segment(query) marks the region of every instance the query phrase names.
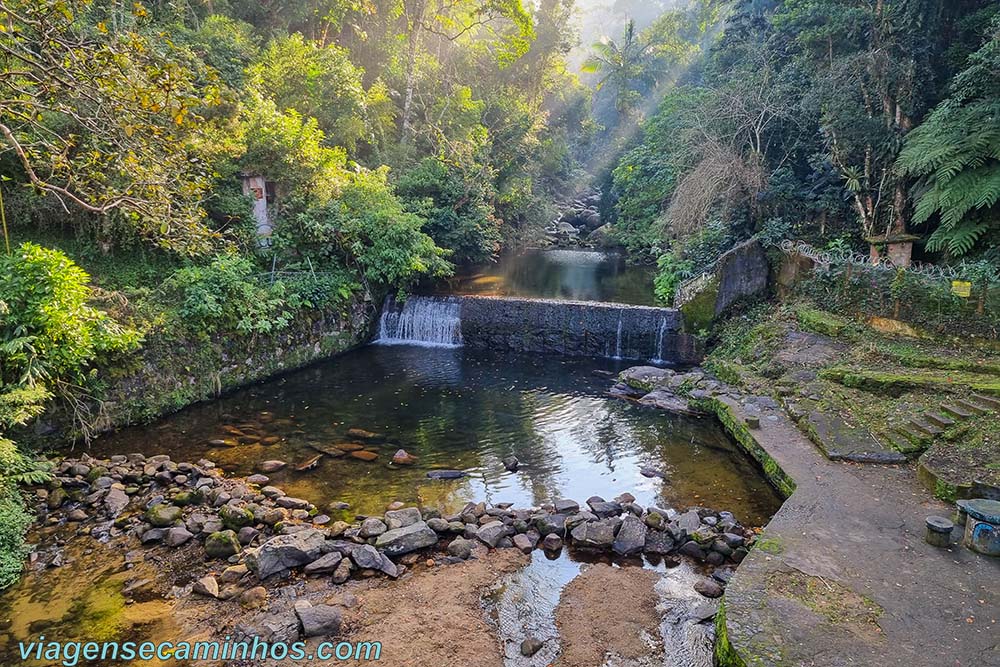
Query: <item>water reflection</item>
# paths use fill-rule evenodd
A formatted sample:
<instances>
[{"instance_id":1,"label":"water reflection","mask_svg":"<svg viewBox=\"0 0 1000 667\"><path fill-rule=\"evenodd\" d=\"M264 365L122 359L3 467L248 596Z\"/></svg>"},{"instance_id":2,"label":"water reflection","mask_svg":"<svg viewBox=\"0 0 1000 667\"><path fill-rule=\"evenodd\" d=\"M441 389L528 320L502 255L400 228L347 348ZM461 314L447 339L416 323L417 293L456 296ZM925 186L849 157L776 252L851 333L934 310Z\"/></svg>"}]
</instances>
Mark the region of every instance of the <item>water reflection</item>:
<instances>
[{"instance_id":1,"label":"water reflection","mask_svg":"<svg viewBox=\"0 0 1000 667\"><path fill-rule=\"evenodd\" d=\"M778 505L777 496L714 421L672 417L606 396L610 380L593 372L617 370L614 361L513 356L485 356L462 350L399 347L368 347L207 404L195 406L151 426L125 430L94 443L96 455L141 451L147 454L168 453L177 460L212 459L229 472L244 475L257 471L262 460L281 459L292 465L271 478L290 493L321 503L336 500L348 501L356 513L377 513L394 500L455 509L472 499L530 506L562 496L583 500L594 494L610 497L629 490L643 503L716 506L733 510L745 523L762 524ZM467 478L450 481L428 480L425 473L437 467L467 471ZM418 458L414 466L397 466L389 463L400 447ZM321 452L326 452L316 469L302 473L292 468ZM646 478L638 473L642 465L664 470L668 480ZM500 461L511 454L522 462L517 473L507 472ZM379 435L374 440L350 431L357 428Z\"/></svg>"},{"instance_id":2,"label":"water reflection","mask_svg":"<svg viewBox=\"0 0 1000 667\"><path fill-rule=\"evenodd\" d=\"M499 262L483 266L459 275L448 288L449 293L495 296L550 298L568 300L617 302L639 305L654 305L652 277L654 271L649 267L628 266L621 255L592 251L560 250L530 250L502 257Z\"/></svg>"}]
</instances>

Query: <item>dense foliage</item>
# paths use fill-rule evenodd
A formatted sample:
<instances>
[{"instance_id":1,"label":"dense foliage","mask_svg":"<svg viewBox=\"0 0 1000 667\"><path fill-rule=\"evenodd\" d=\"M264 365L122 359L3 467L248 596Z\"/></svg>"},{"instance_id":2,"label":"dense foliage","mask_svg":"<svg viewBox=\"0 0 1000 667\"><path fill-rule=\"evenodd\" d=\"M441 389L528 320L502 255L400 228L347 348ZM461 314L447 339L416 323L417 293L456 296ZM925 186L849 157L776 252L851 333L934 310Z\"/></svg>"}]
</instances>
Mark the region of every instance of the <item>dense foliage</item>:
<instances>
[{"instance_id":1,"label":"dense foliage","mask_svg":"<svg viewBox=\"0 0 1000 667\"><path fill-rule=\"evenodd\" d=\"M731 242L756 234L807 239L820 246L832 243L865 250L867 241L923 236L927 244L917 244L918 259L950 262L963 255L993 256L1000 184L997 178L997 13L997 3L973 0L945 3L917 0L826 2L819 0L737 0L726 4L726 25L675 87L669 89L613 172L617 236L636 259L659 259L661 297L669 298L678 279L704 269L695 256L722 224Z\"/></svg>"}]
</instances>

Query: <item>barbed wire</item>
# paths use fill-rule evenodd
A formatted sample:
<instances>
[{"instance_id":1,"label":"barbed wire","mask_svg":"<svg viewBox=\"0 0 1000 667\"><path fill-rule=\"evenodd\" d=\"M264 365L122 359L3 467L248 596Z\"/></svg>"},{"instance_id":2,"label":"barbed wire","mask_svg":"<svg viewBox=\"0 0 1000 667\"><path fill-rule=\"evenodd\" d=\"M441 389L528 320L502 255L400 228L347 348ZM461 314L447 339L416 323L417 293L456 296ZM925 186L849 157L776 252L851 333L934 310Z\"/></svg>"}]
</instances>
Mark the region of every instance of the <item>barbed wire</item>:
<instances>
[{"instance_id":1,"label":"barbed wire","mask_svg":"<svg viewBox=\"0 0 1000 667\"><path fill-rule=\"evenodd\" d=\"M908 266L898 266L887 257L882 257L877 261L873 261L871 257L848 248L827 250L820 250L803 241L783 240L778 247L786 253L795 253L806 257L828 270L831 266L850 264L868 270L896 273L901 269L932 281L954 281L963 279L963 275L953 267L941 265L915 262Z\"/></svg>"}]
</instances>

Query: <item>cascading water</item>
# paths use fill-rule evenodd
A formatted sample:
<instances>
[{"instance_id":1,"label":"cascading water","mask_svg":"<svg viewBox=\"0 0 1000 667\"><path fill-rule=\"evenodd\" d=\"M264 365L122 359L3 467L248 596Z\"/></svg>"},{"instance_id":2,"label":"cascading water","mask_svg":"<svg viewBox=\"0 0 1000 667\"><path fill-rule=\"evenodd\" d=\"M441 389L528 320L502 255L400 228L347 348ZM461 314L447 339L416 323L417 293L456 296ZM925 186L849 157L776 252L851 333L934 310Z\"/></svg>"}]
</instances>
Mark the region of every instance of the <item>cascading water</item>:
<instances>
[{"instance_id":1,"label":"cascading water","mask_svg":"<svg viewBox=\"0 0 1000 667\"><path fill-rule=\"evenodd\" d=\"M652 358L653 363L665 363L663 356L663 346L664 338L668 325L666 317L662 318L658 332L656 346L656 353L653 359Z\"/></svg>"},{"instance_id":2,"label":"cascading water","mask_svg":"<svg viewBox=\"0 0 1000 667\"><path fill-rule=\"evenodd\" d=\"M380 344L395 344L418 345L433 347L459 347L463 344L460 309L460 300L452 298L410 296L402 306L391 297L386 300L379 323L379 333L376 342Z\"/></svg>"}]
</instances>

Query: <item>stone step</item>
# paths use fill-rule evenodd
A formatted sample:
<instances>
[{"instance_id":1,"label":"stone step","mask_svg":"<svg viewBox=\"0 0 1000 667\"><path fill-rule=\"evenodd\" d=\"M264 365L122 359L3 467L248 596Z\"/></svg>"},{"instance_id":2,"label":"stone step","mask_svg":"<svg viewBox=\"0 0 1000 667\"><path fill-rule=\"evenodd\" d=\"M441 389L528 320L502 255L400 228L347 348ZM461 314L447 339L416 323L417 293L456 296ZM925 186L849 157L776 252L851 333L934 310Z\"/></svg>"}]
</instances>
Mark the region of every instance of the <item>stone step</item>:
<instances>
[{"instance_id":1,"label":"stone step","mask_svg":"<svg viewBox=\"0 0 1000 667\"><path fill-rule=\"evenodd\" d=\"M905 423L894 430L915 445L915 446L925 448L929 446L931 439L930 435L909 423Z\"/></svg>"},{"instance_id":2,"label":"stone step","mask_svg":"<svg viewBox=\"0 0 1000 667\"><path fill-rule=\"evenodd\" d=\"M830 460L863 463L891 464L904 462L908 459L898 450L887 448L867 430L862 427L849 425L836 414L816 409L800 420L799 425Z\"/></svg>"},{"instance_id":3,"label":"stone step","mask_svg":"<svg viewBox=\"0 0 1000 667\"><path fill-rule=\"evenodd\" d=\"M956 404L949 404L943 403L939 406L943 412L957 419L962 420L970 419L971 417L975 416L975 413L965 408L963 408Z\"/></svg>"},{"instance_id":4,"label":"stone step","mask_svg":"<svg viewBox=\"0 0 1000 667\"><path fill-rule=\"evenodd\" d=\"M975 415L981 415L989 411L982 406L965 399L958 399L954 401L955 405Z\"/></svg>"},{"instance_id":5,"label":"stone step","mask_svg":"<svg viewBox=\"0 0 1000 667\"><path fill-rule=\"evenodd\" d=\"M1000 410L1000 398L978 394L973 394L972 399L981 405L991 410Z\"/></svg>"},{"instance_id":6,"label":"stone step","mask_svg":"<svg viewBox=\"0 0 1000 667\"><path fill-rule=\"evenodd\" d=\"M931 423L936 426L946 429L955 425L956 421L942 414L933 411L924 412L924 417Z\"/></svg>"},{"instance_id":7,"label":"stone step","mask_svg":"<svg viewBox=\"0 0 1000 667\"><path fill-rule=\"evenodd\" d=\"M889 447L901 453L909 458L913 458L926 450L926 445L922 444L918 444L911 440L904 434L897 430L891 430L881 434L882 440L888 443Z\"/></svg>"},{"instance_id":8,"label":"stone step","mask_svg":"<svg viewBox=\"0 0 1000 667\"><path fill-rule=\"evenodd\" d=\"M931 436L937 436L943 434L944 430L925 420L918 417L909 419L909 424Z\"/></svg>"}]
</instances>

